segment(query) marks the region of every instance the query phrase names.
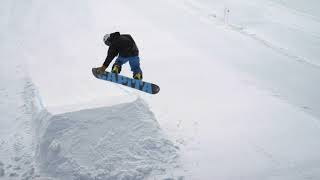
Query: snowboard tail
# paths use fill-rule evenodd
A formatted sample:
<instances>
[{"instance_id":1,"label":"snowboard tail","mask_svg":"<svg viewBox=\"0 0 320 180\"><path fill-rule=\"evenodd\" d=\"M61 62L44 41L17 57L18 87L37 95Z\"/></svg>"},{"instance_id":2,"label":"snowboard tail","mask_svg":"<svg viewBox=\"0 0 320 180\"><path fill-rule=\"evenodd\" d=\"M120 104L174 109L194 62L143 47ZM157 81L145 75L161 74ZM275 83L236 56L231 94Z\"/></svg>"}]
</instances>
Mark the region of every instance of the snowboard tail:
<instances>
[{"instance_id":1,"label":"snowboard tail","mask_svg":"<svg viewBox=\"0 0 320 180\"><path fill-rule=\"evenodd\" d=\"M140 80L135 79L131 78L125 76L110 72L105 71L104 73L100 74L97 73L97 68L92 68L92 72L95 77L99 79L108 81L126 86L132 88L145 92L151 94L156 94L160 91L160 87L158 85Z\"/></svg>"}]
</instances>

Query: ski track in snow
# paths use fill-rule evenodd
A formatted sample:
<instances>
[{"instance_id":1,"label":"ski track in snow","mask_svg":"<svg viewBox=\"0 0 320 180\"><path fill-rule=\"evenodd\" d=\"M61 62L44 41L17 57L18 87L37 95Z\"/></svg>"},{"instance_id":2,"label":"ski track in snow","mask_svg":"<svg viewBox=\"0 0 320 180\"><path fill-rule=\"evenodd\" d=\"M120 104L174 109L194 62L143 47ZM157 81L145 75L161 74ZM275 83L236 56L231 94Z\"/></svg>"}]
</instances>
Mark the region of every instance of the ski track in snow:
<instances>
[{"instance_id":1,"label":"ski track in snow","mask_svg":"<svg viewBox=\"0 0 320 180\"><path fill-rule=\"evenodd\" d=\"M229 27L233 30L238 32L259 42L269 48L270 48L276 52L299 62L304 63L311 66L316 68L320 70L320 64L318 64L298 55L293 54L288 51L288 49L281 47L276 46L276 45L269 41L260 37L256 34L242 28L236 27L238 26L232 25L230 23Z\"/></svg>"},{"instance_id":2,"label":"ski track in snow","mask_svg":"<svg viewBox=\"0 0 320 180\"><path fill-rule=\"evenodd\" d=\"M200 1L198 2L194 0L177 0L184 5L182 6L187 12L200 17L200 20L210 24L230 30L238 33L253 40L270 49L276 53L282 55L287 58L295 61L299 63L306 68L314 69L319 72L320 70L320 64L318 63L318 59L314 58L312 59L299 55L299 51L294 51L289 49L278 43L277 46L275 39L268 39L261 36L259 31L251 30L251 25L264 25L269 26L273 25L276 27L284 27L287 31L289 30L295 31L296 35L302 34L306 34L311 37L318 40L320 39L320 34L312 29L308 29L299 24L284 24L283 26L281 20L276 20L268 22L253 22L253 24L248 22L243 25L237 24L234 22L225 22L223 15L213 8L204 6ZM301 100L297 100L287 95L289 94L288 90L279 89L276 87L272 87L266 86L258 80L253 80L256 86L260 87L262 89L270 91L274 96L291 104L298 107L302 110L313 115L314 116L319 118L320 114L318 113L319 107L313 103L311 97L309 100L302 102ZM311 18L311 22L315 25L319 24L319 19L312 15L287 7L281 3L279 4L268 0L267 5L273 8L278 8L277 10L281 9L285 12L288 12L289 16L297 17L305 19ZM229 7L226 4L225 7Z\"/></svg>"},{"instance_id":3,"label":"ski track in snow","mask_svg":"<svg viewBox=\"0 0 320 180\"><path fill-rule=\"evenodd\" d=\"M288 49L276 45L269 40L265 39L261 37L256 33L254 33L244 27L241 27L243 26L232 23L226 23L224 22L224 18L218 15L215 11L211 10L197 2L193 0L182 0L185 7L187 11L198 14L201 18L206 19L206 21L212 21L218 23L217 25L229 27L230 29L240 33L254 40L259 42L269 48L270 48L276 52L295 60L299 62L309 64L307 65L313 66L319 69L320 69L320 64L317 63L299 55L291 53ZM312 16L295 10L292 10L295 14L313 18L315 20L319 22L319 20ZM319 34L317 33L313 33L309 34L316 38L320 38ZM295 27L295 29L303 32L305 33L302 28ZM289 11L291 9L284 6L281 7Z\"/></svg>"}]
</instances>

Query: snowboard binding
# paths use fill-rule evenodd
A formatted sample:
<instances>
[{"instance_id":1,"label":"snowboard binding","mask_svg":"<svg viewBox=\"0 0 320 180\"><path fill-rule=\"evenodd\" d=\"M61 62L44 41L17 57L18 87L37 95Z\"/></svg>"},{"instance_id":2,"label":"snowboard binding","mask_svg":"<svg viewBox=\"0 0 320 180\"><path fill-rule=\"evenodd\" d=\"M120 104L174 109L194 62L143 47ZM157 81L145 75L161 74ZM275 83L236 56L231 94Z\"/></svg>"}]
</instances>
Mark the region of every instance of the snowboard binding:
<instances>
[{"instance_id":1,"label":"snowboard binding","mask_svg":"<svg viewBox=\"0 0 320 180\"><path fill-rule=\"evenodd\" d=\"M112 71L110 72L117 74L119 74L121 71L121 66L117 64L114 64L112 67Z\"/></svg>"}]
</instances>

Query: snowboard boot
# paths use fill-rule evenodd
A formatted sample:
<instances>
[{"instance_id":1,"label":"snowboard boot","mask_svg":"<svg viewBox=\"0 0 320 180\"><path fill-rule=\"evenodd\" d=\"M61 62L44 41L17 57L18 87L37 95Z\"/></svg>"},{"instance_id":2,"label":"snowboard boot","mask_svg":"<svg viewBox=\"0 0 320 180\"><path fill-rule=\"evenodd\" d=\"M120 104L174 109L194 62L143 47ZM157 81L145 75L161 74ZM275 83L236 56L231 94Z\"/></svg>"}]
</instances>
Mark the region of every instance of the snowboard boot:
<instances>
[{"instance_id":1,"label":"snowboard boot","mask_svg":"<svg viewBox=\"0 0 320 180\"><path fill-rule=\"evenodd\" d=\"M121 66L116 64L114 64L112 68L112 71L110 72L117 74L119 74L121 71Z\"/></svg>"},{"instance_id":2,"label":"snowboard boot","mask_svg":"<svg viewBox=\"0 0 320 180\"><path fill-rule=\"evenodd\" d=\"M133 75L133 78L138 80L142 80L143 76L142 78L142 73L137 73Z\"/></svg>"}]
</instances>

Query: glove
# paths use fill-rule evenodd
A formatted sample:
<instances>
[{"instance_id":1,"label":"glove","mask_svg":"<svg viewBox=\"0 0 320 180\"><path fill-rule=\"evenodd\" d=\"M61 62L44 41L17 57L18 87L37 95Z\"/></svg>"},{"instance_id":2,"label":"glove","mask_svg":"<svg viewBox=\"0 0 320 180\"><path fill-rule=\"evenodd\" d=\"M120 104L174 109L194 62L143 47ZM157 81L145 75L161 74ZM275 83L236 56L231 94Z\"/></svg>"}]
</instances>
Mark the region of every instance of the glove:
<instances>
[{"instance_id":1,"label":"glove","mask_svg":"<svg viewBox=\"0 0 320 180\"><path fill-rule=\"evenodd\" d=\"M104 73L107 67L103 65L104 66L102 66L97 69L97 73L100 75Z\"/></svg>"}]
</instances>

